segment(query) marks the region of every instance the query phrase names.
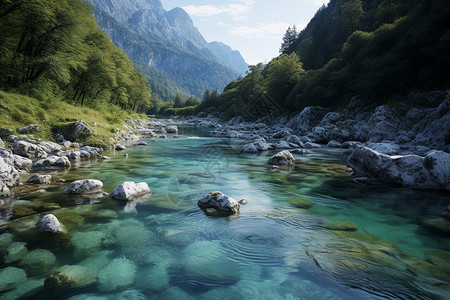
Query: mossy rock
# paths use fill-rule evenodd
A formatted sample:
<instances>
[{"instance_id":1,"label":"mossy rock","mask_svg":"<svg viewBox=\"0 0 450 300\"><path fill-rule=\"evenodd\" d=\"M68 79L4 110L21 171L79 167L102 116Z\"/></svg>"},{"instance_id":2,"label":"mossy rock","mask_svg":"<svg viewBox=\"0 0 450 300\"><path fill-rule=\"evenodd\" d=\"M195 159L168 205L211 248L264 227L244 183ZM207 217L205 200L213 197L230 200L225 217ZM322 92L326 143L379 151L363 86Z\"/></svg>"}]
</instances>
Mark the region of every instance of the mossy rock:
<instances>
[{"instance_id":1,"label":"mossy rock","mask_svg":"<svg viewBox=\"0 0 450 300\"><path fill-rule=\"evenodd\" d=\"M443 218L440 218L436 219L426 220L422 221L422 225L429 230L436 233L448 236L450 236L450 221L446 219Z\"/></svg>"},{"instance_id":2,"label":"mossy rock","mask_svg":"<svg viewBox=\"0 0 450 300\"><path fill-rule=\"evenodd\" d=\"M13 214L13 218L20 218L25 216L29 216L37 213L36 212L36 211L24 206L14 206L12 209Z\"/></svg>"},{"instance_id":3,"label":"mossy rock","mask_svg":"<svg viewBox=\"0 0 450 300\"><path fill-rule=\"evenodd\" d=\"M324 220L321 226L327 229L341 231L355 231L357 230L357 226L354 224L350 222L346 221L340 221L328 220Z\"/></svg>"},{"instance_id":4,"label":"mossy rock","mask_svg":"<svg viewBox=\"0 0 450 300\"><path fill-rule=\"evenodd\" d=\"M428 261L437 266L444 272L450 275L450 252L442 251L434 250L436 251L427 251L426 254L427 261Z\"/></svg>"},{"instance_id":5,"label":"mossy rock","mask_svg":"<svg viewBox=\"0 0 450 300\"><path fill-rule=\"evenodd\" d=\"M296 196L288 199L289 204L290 204L295 207L305 209L311 208L314 204L315 203L311 200L301 197Z\"/></svg>"},{"instance_id":6,"label":"mossy rock","mask_svg":"<svg viewBox=\"0 0 450 300\"><path fill-rule=\"evenodd\" d=\"M72 290L86 287L96 283L97 279L94 272L88 268L76 265L65 265L54 272L46 278L44 284L44 288L52 294L57 296L69 291Z\"/></svg>"},{"instance_id":7,"label":"mossy rock","mask_svg":"<svg viewBox=\"0 0 450 300\"><path fill-rule=\"evenodd\" d=\"M56 259L55 255L51 252L47 250L41 249L37 249L32 251L31 251L19 262L20 266L24 268L29 276L36 276L41 275L41 276L46 274L52 270L56 263Z\"/></svg>"},{"instance_id":8,"label":"mossy rock","mask_svg":"<svg viewBox=\"0 0 450 300\"><path fill-rule=\"evenodd\" d=\"M84 219L80 214L76 213L73 209L69 208L64 208L62 209L56 210L51 212L58 218L58 219L69 231L80 227L84 224Z\"/></svg>"}]
</instances>

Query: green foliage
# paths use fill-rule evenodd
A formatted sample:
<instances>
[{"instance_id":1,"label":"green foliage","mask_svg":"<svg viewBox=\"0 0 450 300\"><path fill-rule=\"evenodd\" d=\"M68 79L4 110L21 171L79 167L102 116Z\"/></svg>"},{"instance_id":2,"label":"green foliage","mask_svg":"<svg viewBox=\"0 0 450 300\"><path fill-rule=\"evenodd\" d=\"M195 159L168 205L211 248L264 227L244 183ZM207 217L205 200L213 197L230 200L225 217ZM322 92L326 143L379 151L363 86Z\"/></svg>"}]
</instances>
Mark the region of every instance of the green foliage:
<instances>
[{"instance_id":1,"label":"green foliage","mask_svg":"<svg viewBox=\"0 0 450 300\"><path fill-rule=\"evenodd\" d=\"M125 119L130 117L137 118L143 118L143 115L131 114L115 106L108 105L107 103L99 104L99 108L95 109L86 107L76 106L63 101L54 101L51 106L44 106L48 102L34 98L19 94L0 91L0 103L4 105L7 109L0 108L0 127L9 128L16 130L26 125L33 124L38 124L40 131L34 135L46 140L56 138L61 131L57 129L65 126L78 120L84 120L86 124L98 124L97 126L89 125L95 132L86 139L85 144L107 146L110 142L110 138L114 137L115 128L123 126Z\"/></svg>"},{"instance_id":2,"label":"green foliage","mask_svg":"<svg viewBox=\"0 0 450 300\"><path fill-rule=\"evenodd\" d=\"M125 54L113 45L106 34L98 29L97 23L93 17L90 5L81 0L21 0L16 1L1 1L0 6L0 88L18 92L50 102L58 98L77 105L98 108L106 104L113 105L132 111L143 112L152 106L150 86L144 76L136 72L131 62Z\"/></svg>"},{"instance_id":3,"label":"green foliage","mask_svg":"<svg viewBox=\"0 0 450 300\"><path fill-rule=\"evenodd\" d=\"M264 68L260 65L251 67L246 77L232 82L227 86L222 94L206 92L199 110L206 113L221 112L227 118L247 113L252 102L258 94L268 95L286 112L294 112L311 105L319 105L332 108L337 108L347 103L352 96L361 96L369 103L383 104L408 94L411 89L421 89L426 90L450 88L450 79L448 72L450 65L450 33L448 23L450 16L450 7L446 0L414 0L410 1L392 0L331 0L329 4L321 8L290 48Z\"/></svg>"}]
</instances>

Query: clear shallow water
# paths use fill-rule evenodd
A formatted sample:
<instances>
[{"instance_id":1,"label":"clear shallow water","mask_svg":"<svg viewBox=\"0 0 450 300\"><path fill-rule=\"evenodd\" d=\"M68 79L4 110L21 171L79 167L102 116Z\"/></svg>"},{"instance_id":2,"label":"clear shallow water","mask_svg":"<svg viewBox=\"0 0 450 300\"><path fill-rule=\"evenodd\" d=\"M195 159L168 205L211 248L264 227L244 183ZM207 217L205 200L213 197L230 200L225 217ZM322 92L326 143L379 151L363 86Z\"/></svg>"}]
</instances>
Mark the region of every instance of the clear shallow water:
<instances>
[{"instance_id":1,"label":"clear shallow water","mask_svg":"<svg viewBox=\"0 0 450 300\"><path fill-rule=\"evenodd\" d=\"M147 147L128 147L126 159L123 152L104 153L113 159L100 163L82 164L67 174L56 174L68 180L95 178L103 181L105 191L110 192L119 184L128 180L148 183L153 192L151 197L138 202L120 203L106 198L98 202L90 199L74 199L61 194L67 183L52 187L45 191L26 191L21 199L48 205L52 203L63 208L53 211L71 233L71 242L30 238L29 227L35 223L37 214L13 220L2 226L4 233L13 232L15 241L25 241L29 252L35 249L50 249L57 259L54 268L65 265L80 265L93 270L98 279L96 284L62 293L61 298L79 297L83 299L98 297L109 299L442 299L450 298L450 243L446 233L428 230L422 220L439 218L450 202L449 195L441 192L394 188L383 186L362 186L353 183L345 165L345 157L324 152L316 152L304 157L294 170L271 170L267 164L268 156L239 154L233 141L204 135L189 129L181 139L149 141ZM238 200L247 199L249 204L241 206L240 215L227 218L214 218L204 215L196 205L197 199L216 189ZM28 280L41 281L47 274L38 272ZM33 299L47 299L49 295L40 291ZM17 206L36 207L25 201L19 201ZM4 266L22 266L19 261Z\"/></svg>"}]
</instances>

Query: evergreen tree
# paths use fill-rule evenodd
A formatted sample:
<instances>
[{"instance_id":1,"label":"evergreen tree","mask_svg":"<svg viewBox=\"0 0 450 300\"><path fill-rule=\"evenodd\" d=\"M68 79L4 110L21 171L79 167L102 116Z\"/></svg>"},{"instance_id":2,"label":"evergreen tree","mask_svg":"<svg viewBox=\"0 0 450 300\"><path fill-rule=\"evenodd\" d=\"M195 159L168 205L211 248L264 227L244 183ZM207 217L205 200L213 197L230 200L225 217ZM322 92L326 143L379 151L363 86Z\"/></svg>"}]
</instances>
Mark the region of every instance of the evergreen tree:
<instances>
[{"instance_id":1,"label":"evergreen tree","mask_svg":"<svg viewBox=\"0 0 450 300\"><path fill-rule=\"evenodd\" d=\"M280 54L286 53L284 52L289 49L289 48L295 41L298 37L299 32L298 34L296 26L295 24L292 28L289 26L282 40L283 40L282 43L280 50Z\"/></svg>"}]
</instances>

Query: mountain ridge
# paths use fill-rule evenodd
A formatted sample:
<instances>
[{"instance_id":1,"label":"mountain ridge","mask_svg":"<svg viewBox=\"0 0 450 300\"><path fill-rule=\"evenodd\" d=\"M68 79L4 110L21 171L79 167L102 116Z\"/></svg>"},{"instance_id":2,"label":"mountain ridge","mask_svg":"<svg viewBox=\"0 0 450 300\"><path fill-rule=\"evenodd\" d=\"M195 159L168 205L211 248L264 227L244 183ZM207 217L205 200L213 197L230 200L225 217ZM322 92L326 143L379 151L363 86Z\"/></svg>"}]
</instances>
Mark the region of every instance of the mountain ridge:
<instances>
[{"instance_id":1,"label":"mountain ridge","mask_svg":"<svg viewBox=\"0 0 450 300\"><path fill-rule=\"evenodd\" d=\"M175 8L169 11L165 11L160 0L89 0L95 9L94 14L101 28L110 36L113 43L124 51L151 83L152 90L164 100L170 100L178 93L186 96L193 95L201 98L205 90L222 90L231 81L245 73L247 65L239 52L234 51L228 46L218 47L207 42L196 27L188 14L181 8ZM161 79L165 84L158 83Z\"/></svg>"}]
</instances>

